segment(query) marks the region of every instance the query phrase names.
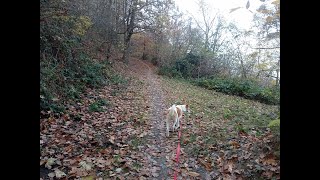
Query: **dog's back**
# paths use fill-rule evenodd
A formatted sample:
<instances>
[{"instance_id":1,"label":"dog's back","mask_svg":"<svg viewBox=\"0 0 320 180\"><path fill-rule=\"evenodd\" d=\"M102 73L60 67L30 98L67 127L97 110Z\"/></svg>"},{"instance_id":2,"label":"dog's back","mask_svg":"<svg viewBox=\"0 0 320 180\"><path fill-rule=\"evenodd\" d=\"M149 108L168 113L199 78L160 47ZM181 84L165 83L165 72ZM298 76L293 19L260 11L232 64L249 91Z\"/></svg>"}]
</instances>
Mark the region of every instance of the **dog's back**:
<instances>
[{"instance_id":1,"label":"dog's back","mask_svg":"<svg viewBox=\"0 0 320 180\"><path fill-rule=\"evenodd\" d=\"M167 111L167 119L168 121L173 120L175 120L176 116L176 112L177 114L176 109L176 105L175 104L171 106Z\"/></svg>"}]
</instances>

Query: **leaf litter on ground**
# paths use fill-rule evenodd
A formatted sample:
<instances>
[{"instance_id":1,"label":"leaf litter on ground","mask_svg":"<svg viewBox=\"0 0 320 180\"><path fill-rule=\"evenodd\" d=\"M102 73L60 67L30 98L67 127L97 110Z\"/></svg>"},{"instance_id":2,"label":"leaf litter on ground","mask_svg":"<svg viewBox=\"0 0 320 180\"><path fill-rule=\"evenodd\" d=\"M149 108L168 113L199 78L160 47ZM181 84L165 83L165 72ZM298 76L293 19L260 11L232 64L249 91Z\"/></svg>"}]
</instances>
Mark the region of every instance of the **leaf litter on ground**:
<instances>
[{"instance_id":1,"label":"leaf litter on ground","mask_svg":"<svg viewBox=\"0 0 320 180\"><path fill-rule=\"evenodd\" d=\"M191 113L185 115L182 121L182 133L179 178L188 179L246 179L261 176L268 179L274 178L279 179L280 175L280 160L274 155L272 141L273 135L265 126L270 120L268 115L277 113L277 107L263 104L237 97L224 94L194 86L187 82L161 77L155 74L156 68L147 63L152 77L146 78L146 63L134 59L129 67L119 63L114 67L123 77L127 77L129 83L125 85L112 85L99 89L87 89L86 93L82 94L79 103L68 104L66 113L57 118L52 115L40 120L40 170L48 169L47 175L40 178L44 179L54 178L97 178L108 179L112 178L127 179L143 179L172 177L176 166L175 157L175 150L178 140L175 133L170 133L171 137L165 139L165 128L163 122L158 130L154 128L153 118L152 114L162 113L163 109L174 103L187 102L191 108ZM109 106L103 106L101 111L90 111L89 106L100 99L107 101ZM163 105L156 110L150 106L158 100L163 97ZM164 95L159 95L160 90Z\"/></svg>"}]
</instances>

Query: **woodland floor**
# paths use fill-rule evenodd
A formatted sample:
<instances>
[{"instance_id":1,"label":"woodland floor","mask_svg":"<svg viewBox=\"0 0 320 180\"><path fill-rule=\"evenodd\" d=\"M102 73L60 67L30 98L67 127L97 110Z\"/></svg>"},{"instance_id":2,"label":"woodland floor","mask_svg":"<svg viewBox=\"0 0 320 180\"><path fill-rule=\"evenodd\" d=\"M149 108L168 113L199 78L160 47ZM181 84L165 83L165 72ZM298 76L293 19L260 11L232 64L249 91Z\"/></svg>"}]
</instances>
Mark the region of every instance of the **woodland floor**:
<instances>
[{"instance_id":1,"label":"woodland floor","mask_svg":"<svg viewBox=\"0 0 320 180\"><path fill-rule=\"evenodd\" d=\"M190 105L191 113L185 116L182 121L182 128L181 153L179 167L178 179L280 179L280 172L279 147L275 145L273 136L269 129L264 128L269 119L275 118L279 110L277 106L271 106L197 87L183 81L163 77L156 74L156 67L147 62L132 58L128 67L118 62L114 66L117 72L128 78L126 83L121 83L99 89L88 89L86 93L81 95L81 99L78 103L69 105L66 112L59 117L43 111L40 122L40 178L46 179L172 179L176 165L175 158L178 139L177 132L170 132L170 138L165 136L165 125L163 111L172 104L184 101ZM94 112L90 111L90 106L100 99L106 100L100 111Z\"/></svg>"}]
</instances>

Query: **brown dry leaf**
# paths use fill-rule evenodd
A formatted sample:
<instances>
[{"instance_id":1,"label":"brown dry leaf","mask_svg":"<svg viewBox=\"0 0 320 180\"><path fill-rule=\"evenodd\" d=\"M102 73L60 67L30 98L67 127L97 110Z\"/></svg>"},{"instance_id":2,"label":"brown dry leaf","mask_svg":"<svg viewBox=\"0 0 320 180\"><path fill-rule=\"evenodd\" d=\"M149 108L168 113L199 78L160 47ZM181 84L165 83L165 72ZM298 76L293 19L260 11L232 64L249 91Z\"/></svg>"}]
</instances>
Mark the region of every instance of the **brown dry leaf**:
<instances>
[{"instance_id":1,"label":"brown dry leaf","mask_svg":"<svg viewBox=\"0 0 320 180\"><path fill-rule=\"evenodd\" d=\"M84 170L82 168L78 168L73 166L71 168L71 172L70 170L69 174L76 174L74 175L82 177L88 175L88 173Z\"/></svg>"},{"instance_id":2,"label":"brown dry leaf","mask_svg":"<svg viewBox=\"0 0 320 180\"><path fill-rule=\"evenodd\" d=\"M250 152L251 153L247 153L244 157L245 160L249 158L250 157L252 153Z\"/></svg>"},{"instance_id":3,"label":"brown dry leaf","mask_svg":"<svg viewBox=\"0 0 320 180\"><path fill-rule=\"evenodd\" d=\"M187 174L193 177L201 176L200 175L200 174L196 172L187 172Z\"/></svg>"},{"instance_id":4,"label":"brown dry leaf","mask_svg":"<svg viewBox=\"0 0 320 180\"><path fill-rule=\"evenodd\" d=\"M153 172L152 175L154 177L158 177L159 175L159 173L157 173Z\"/></svg>"},{"instance_id":5,"label":"brown dry leaf","mask_svg":"<svg viewBox=\"0 0 320 180\"><path fill-rule=\"evenodd\" d=\"M55 171L55 175L58 179L59 178L66 176L66 174L62 171L58 169L56 169Z\"/></svg>"},{"instance_id":6,"label":"brown dry leaf","mask_svg":"<svg viewBox=\"0 0 320 180\"><path fill-rule=\"evenodd\" d=\"M241 174L240 170L234 170L234 172L240 175Z\"/></svg>"},{"instance_id":7,"label":"brown dry leaf","mask_svg":"<svg viewBox=\"0 0 320 180\"><path fill-rule=\"evenodd\" d=\"M110 137L109 141L113 144L114 144L115 136L110 136Z\"/></svg>"},{"instance_id":8,"label":"brown dry leaf","mask_svg":"<svg viewBox=\"0 0 320 180\"><path fill-rule=\"evenodd\" d=\"M151 172L154 173L157 171L157 167L153 167L152 169L151 167Z\"/></svg>"},{"instance_id":9,"label":"brown dry leaf","mask_svg":"<svg viewBox=\"0 0 320 180\"><path fill-rule=\"evenodd\" d=\"M120 173L122 170L122 168L117 168L115 171L118 173Z\"/></svg>"},{"instance_id":10,"label":"brown dry leaf","mask_svg":"<svg viewBox=\"0 0 320 180\"><path fill-rule=\"evenodd\" d=\"M81 180L95 180L95 176L91 175L88 175L90 176L82 177Z\"/></svg>"},{"instance_id":11,"label":"brown dry leaf","mask_svg":"<svg viewBox=\"0 0 320 180\"><path fill-rule=\"evenodd\" d=\"M77 160L72 160L72 159L69 161L70 165L75 165L73 164L77 163Z\"/></svg>"},{"instance_id":12,"label":"brown dry leaf","mask_svg":"<svg viewBox=\"0 0 320 180\"><path fill-rule=\"evenodd\" d=\"M206 170L211 171L212 168L212 164L201 159L199 159L200 163L204 165L206 169Z\"/></svg>"},{"instance_id":13,"label":"brown dry leaf","mask_svg":"<svg viewBox=\"0 0 320 180\"><path fill-rule=\"evenodd\" d=\"M112 151L108 148L101 150L100 153L104 154L108 154Z\"/></svg>"},{"instance_id":14,"label":"brown dry leaf","mask_svg":"<svg viewBox=\"0 0 320 180\"><path fill-rule=\"evenodd\" d=\"M222 161L224 160L220 157L219 156L217 160L216 160L218 165L221 166L222 166Z\"/></svg>"},{"instance_id":15,"label":"brown dry leaf","mask_svg":"<svg viewBox=\"0 0 320 180\"><path fill-rule=\"evenodd\" d=\"M91 164L86 162L87 161L81 161L79 164L82 168L88 171L91 170L92 166Z\"/></svg>"},{"instance_id":16,"label":"brown dry leaf","mask_svg":"<svg viewBox=\"0 0 320 180\"><path fill-rule=\"evenodd\" d=\"M271 171L266 171L262 173L262 175L268 177L266 178L271 178L273 174L273 172Z\"/></svg>"},{"instance_id":17,"label":"brown dry leaf","mask_svg":"<svg viewBox=\"0 0 320 180\"><path fill-rule=\"evenodd\" d=\"M231 141L228 143L234 147L232 148L239 148L240 146L241 145L237 142L235 141Z\"/></svg>"},{"instance_id":18,"label":"brown dry leaf","mask_svg":"<svg viewBox=\"0 0 320 180\"><path fill-rule=\"evenodd\" d=\"M99 167L101 168L105 167L105 166L107 162L107 161L102 158L101 158L97 160L95 164Z\"/></svg>"},{"instance_id":19,"label":"brown dry leaf","mask_svg":"<svg viewBox=\"0 0 320 180\"><path fill-rule=\"evenodd\" d=\"M53 172L49 173L48 176L52 178L55 177L55 173Z\"/></svg>"},{"instance_id":20,"label":"brown dry leaf","mask_svg":"<svg viewBox=\"0 0 320 180\"><path fill-rule=\"evenodd\" d=\"M146 180L147 178L143 176L141 176L140 175L139 180Z\"/></svg>"},{"instance_id":21,"label":"brown dry leaf","mask_svg":"<svg viewBox=\"0 0 320 180\"><path fill-rule=\"evenodd\" d=\"M265 156L265 158L261 160L264 165L269 165L276 166L277 164L277 162L274 155L272 154L268 154L270 155Z\"/></svg>"},{"instance_id":22,"label":"brown dry leaf","mask_svg":"<svg viewBox=\"0 0 320 180\"><path fill-rule=\"evenodd\" d=\"M233 167L233 165L232 164L228 164L228 170L231 174L232 173Z\"/></svg>"},{"instance_id":23,"label":"brown dry leaf","mask_svg":"<svg viewBox=\"0 0 320 180\"><path fill-rule=\"evenodd\" d=\"M270 170L274 172L278 169L275 167L271 167Z\"/></svg>"},{"instance_id":24,"label":"brown dry leaf","mask_svg":"<svg viewBox=\"0 0 320 180\"><path fill-rule=\"evenodd\" d=\"M234 166L234 162L232 161L228 161L228 162L224 164L224 170L228 170L231 174L232 173Z\"/></svg>"},{"instance_id":25,"label":"brown dry leaf","mask_svg":"<svg viewBox=\"0 0 320 180\"><path fill-rule=\"evenodd\" d=\"M40 160L40 166L44 164L46 161L47 160Z\"/></svg>"},{"instance_id":26,"label":"brown dry leaf","mask_svg":"<svg viewBox=\"0 0 320 180\"><path fill-rule=\"evenodd\" d=\"M149 132L144 132L140 134L139 137L141 138L147 135L148 133Z\"/></svg>"},{"instance_id":27,"label":"brown dry leaf","mask_svg":"<svg viewBox=\"0 0 320 180\"><path fill-rule=\"evenodd\" d=\"M50 169L53 167L51 166L55 164L55 162L56 159L54 158L49 158L46 163L45 166L46 168Z\"/></svg>"},{"instance_id":28,"label":"brown dry leaf","mask_svg":"<svg viewBox=\"0 0 320 180\"><path fill-rule=\"evenodd\" d=\"M276 166L277 164L276 160L272 158L268 158L264 160L263 159L263 164L266 165L271 165Z\"/></svg>"}]
</instances>

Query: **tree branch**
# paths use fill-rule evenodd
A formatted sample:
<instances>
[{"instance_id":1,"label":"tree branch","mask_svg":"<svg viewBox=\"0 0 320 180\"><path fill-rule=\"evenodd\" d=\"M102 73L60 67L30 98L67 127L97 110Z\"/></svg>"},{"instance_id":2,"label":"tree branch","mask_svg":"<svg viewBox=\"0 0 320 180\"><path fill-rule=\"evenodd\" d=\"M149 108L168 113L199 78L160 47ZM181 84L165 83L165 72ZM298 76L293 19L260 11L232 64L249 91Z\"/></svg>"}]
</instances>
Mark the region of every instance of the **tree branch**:
<instances>
[{"instance_id":1,"label":"tree branch","mask_svg":"<svg viewBox=\"0 0 320 180\"><path fill-rule=\"evenodd\" d=\"M252 48L255 49L277 49L281 47L260 47L258 48Z\"/></svg>"}]
</instances>

